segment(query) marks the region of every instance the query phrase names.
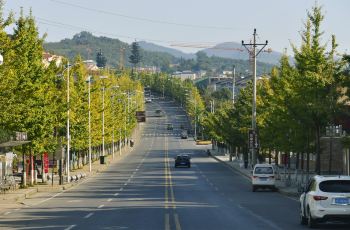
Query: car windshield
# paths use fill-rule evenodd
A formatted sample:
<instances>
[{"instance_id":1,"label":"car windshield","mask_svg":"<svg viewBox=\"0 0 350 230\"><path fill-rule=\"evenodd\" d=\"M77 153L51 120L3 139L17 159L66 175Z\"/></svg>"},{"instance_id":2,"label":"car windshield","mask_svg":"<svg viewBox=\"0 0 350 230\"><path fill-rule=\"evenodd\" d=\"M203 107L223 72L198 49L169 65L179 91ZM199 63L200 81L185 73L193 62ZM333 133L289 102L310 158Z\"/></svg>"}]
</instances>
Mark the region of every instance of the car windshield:
<instances>
[{"instance_id":1,"label":"car windshield","mask_svg":"<svg viewBox=\"0 0 350 230\"><path fill-rule=\"evenodd\" d=\"M319 184L319 186L320 190L324 192L339 193L350 193L350 180L327 180L329 181L324 181Z\"/></svg>"},{"instance_id":2,"label":"car windshield","mask_svg":"<svg viewBox=\"0 0 350 230\"><path fill-rule=\"evenodd\" d=\"M189 156L187 155L183 155L181 156L177 156L177 160L184 160L189 158Z\"/></svg>"},{"instance_id":3,"label":"car windshield","mask_svg":"<svg viewBox=\"0 0 350 230\"><path fill-rule=\"evenodd\" d=\"M273 170L272 167L256 167L255 170L255 172L253 173L258 174L273 174Z\"/></svg>"}]
</instances>

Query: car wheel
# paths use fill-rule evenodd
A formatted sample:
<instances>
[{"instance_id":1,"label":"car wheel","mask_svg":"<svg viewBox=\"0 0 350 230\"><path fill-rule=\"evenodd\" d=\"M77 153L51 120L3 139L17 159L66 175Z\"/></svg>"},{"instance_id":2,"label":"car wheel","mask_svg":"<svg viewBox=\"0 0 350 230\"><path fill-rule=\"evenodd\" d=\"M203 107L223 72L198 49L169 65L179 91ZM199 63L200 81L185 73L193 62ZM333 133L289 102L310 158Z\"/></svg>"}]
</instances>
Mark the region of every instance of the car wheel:
<instances>
[{"instance_id":1,"label":"car wheel","mask_svg":"<svg viewBox=\"0 0 350 230\"><path fill-rule=\"evenodd\" d=\"M302 210L300 208L300 221L301 225L306 225L308 222L308 218L307 218L302 214Z\"/></svg>"},{"instance_id":2,"label":"car wheel","mask_svg":"<svg viewBox=\"0 0 350 230\"><path fill-rule=\"evenodd\" d=\"M307 224L309 228L315 228L317 225L316 220L312 218L311 213L311 212L308 208L308 213Z\"/></svg>"},{"instance_id":3,"label":"car wheel","mask_svg":"<svg viewBox=\"0 0 350 230\"><path fill-rule=\"evenodd\" d=\"M257 188L255 188L257 187L253 185L252 188L252 192L255 192Z\"/></svg>"}]
</instances>

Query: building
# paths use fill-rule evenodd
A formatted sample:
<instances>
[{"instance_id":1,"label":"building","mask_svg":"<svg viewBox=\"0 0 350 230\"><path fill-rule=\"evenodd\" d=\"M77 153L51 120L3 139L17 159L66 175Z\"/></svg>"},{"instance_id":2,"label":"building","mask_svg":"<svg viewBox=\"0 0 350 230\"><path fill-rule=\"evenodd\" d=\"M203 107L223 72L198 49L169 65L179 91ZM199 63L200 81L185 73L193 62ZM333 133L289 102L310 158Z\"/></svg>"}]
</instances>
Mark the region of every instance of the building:
<instances>
[{"instance_id":1,"label":"building","mask_svg":"<svg viewBox=\"0 0 350 230\"><path fill-rule=\"evenodd\" d=\"M99 69L99 67L97 66L95 61L93 60L87 60L83 61L83 62L85 66L89 72L92 71L98 71Z\"/></svg>"},{"instance_id":2,"label":"building","mask_svg":"<svg viewBox=\"0 0 350 230\"><path fill-rule=\"evenodd\" d=\"M192 72L193 71L181 71L183 72L177 71L172 74L172 77L178 78L182 80L190 79L191 80L196 80L197 78L197 74Z\"/></svg>"},{"instance_id":3,"label":"building","mask_svg":"<svg viewBox=\"0 0 350 230\"><path fill-rule=\"evenodd\" d=\"M44 52L43 55L43 63L45 67L48 67L53 60L55 62L57 67L61 65L63 60L63 56L54 55L47 52Z\"/></svg>"}]
</instances>

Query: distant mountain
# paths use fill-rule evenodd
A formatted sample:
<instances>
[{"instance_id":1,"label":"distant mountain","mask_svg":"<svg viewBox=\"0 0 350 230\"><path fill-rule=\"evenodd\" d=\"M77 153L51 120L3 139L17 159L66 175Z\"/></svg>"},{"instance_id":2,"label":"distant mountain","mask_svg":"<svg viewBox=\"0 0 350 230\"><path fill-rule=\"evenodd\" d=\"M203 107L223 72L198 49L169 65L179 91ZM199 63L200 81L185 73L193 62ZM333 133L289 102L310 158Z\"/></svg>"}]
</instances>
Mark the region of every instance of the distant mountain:
<instances>
[{"instance_id":1,"label":"distant mountain","mask_svg":"<svg viewBox=\"0 0 350 230\"><path fill-rule=\"evenodd\" d=\"M100 49L107 60L107 65L110 66L116 67L120 64L120 60L123 60L123 65L128 67L132 66L129 62L129 57L131 53L130 45L119 40L101 36L99 37L95 36L89 32L84 31L74 35L72 39L64 39L59 42L55 42L45 43L44 46L45 50L52 53L65 56L72 60L79 54L84 60L90 59L95 60L97 53ZM177 63L177 58L166 52L158 52L156 51L152 52L141 48L140 52L142 57L141 66L157 66L165 69L169 67L169 63ZM123 58L119 57L123 54Z\"/></svg>"},{"instance_id":2,"label":"distant mountain","mask_svg":"<svg viewBox=\"0 0 350 230\"><path fill-rule=\"evenodd\" d=\"M141 59L140 66L154 66L159 67L162 71L170 73L177 71L183 71L187 70L196 71L204 70L205 71L214 71L218 72L231 69L233 65L236 66L236 70L242 73L250 68L250 64L246 53L229 50L226 48L243 48L237 43L224 43L217 46L218 48L222 47L226 49L207 49L202 52L198 52L195 54L187 54L178 50L161 46L146 42L139 42L140 47ZM125 67L132 67L128 60L131 53L130 44L114 39L102 36L99 37L84 31L74 35L70 40L69 38L56 42L44 43L45 50L51 53L65 56L72 60L80 54L83 60L96 59L96 54L100 50L107 60L107 66L112 67L118 67L122 60ZM270 71L274 64L278 63L281 54L277 53L263 54L257 63L258 67L258 74L266 73Z\"/></svg>"},{"instance_id":3,"label":"distant mountain","mask_svg":"<svg viewBox=\"0 0 350 230\"><path fill-rule=\"evenodd\" d=\"M190 53L185 53L176 49L166 47L143 41L138 42L138 43L142 49L147 50L145 51L159 52L171 54L173 56L177 58L190 59L192 59L196 57L195 54Z\"/></svg>"},{"instance_id":4,"label":"distant mountain","mask_svg":"<svg viewBox=\"0 0 350 230\"><path fill-rule=\"evenodd\" d=\"M249 58L247 51L242 52L235 49L245 49L240 43L234 42L224 42L226 43L222 43L218 44L212 48L208 48L201 51L205 52L208 56L214 56L228 58L235 59L248 60ZM260 53L257 59L258 61L267 63L272 64L278 64L282 55L282 53L281 53L273 51L271 53L263 52Z\"/></svg>"}]
</instances>

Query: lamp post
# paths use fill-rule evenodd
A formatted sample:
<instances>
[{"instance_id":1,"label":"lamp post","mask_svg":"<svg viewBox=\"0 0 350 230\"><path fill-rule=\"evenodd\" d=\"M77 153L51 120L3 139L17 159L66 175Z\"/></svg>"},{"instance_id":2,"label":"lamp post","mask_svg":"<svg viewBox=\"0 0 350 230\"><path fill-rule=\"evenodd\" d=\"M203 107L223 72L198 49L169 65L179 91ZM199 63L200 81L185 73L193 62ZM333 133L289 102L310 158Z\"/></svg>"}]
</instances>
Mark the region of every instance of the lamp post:
<instances>
[{"instance_id":1,"label":"lamp post","mask_svg":"<svg viewBox=\"0 0 350 230\"><path fill-rule=\"evenodd\" d=\"M93 171L92 170L92 166L91 151L91 82L92 76L88 76L87 80L86 80L88 83L88 123L89 141L89 151L88 155L89 159L89 172Z\"/></svg>"},{"instance_id":2,"label":"lamp post","mask_svg":"<svg viewBox=\"0 0 350 230\"><path fill-rule=\"evenodd\" d=\"M102 81L102 95L103 93L102 98L102 156L105 156L105 137L104 116L105 104L104 106L105 90L105 86L103 80L109 78L106 76L100 76L100 78Z\"/></svg>"},{"instance_id":3,"label":"lamp post","mask_svg":"<svg viewBox=\"0 0 350 230\"><path fill-rule=\"evenodd\" d=\"M115 126L113 121L112 137L112 157L114 160L115 148L115 135L114 137L115 131ZM113 117L115 116L114 107L114 97L117 95L112 95L111 98L112 111ZM118 89L119 87L119 85L116 85L111 88L113 89Z\"/></svg>"}]
</instances>

